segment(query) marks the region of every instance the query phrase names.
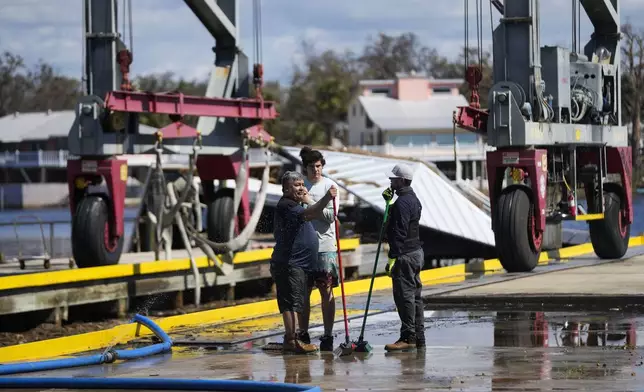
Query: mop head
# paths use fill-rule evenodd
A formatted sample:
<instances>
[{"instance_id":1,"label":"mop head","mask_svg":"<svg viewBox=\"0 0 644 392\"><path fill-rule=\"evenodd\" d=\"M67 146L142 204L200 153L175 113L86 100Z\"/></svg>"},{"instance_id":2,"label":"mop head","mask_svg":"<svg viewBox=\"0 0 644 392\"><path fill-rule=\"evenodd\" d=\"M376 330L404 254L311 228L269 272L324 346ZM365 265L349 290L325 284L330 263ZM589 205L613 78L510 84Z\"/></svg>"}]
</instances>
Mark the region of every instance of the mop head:
<instances>
[{"instance_id":1,"label":"mop head","mask_svg":"<svg viewBox=\"0 0 644 392\"><path fill-rule=\"evenodd\" d=\"M356 353L357 352L368 353L372 351L372 347L367 341L361 340L354 344Z\"/></svg>"},{"instance_id":2,"label":"mop head","mask_svg":"<svg viewBox=\"0 0 644 392\"><path fill-rule=\"evenodd\" d=\"M345 343L347 342L340 344L339 347L334 350L334 354L338 356L345 356L350 355L354 352L355 348L355 344L351 343Z\"/></svg>"},{"instance_id":3,"label":"mop head","mask_svg":"<svg viewBox=\"0 0 644 392\"><path fill-rule=\"evenodd\" d=\"M283 348L283 343L275 342L271 342L262 347L262 350L265 351L281 351Z\"/></svg>"}]
</instances>

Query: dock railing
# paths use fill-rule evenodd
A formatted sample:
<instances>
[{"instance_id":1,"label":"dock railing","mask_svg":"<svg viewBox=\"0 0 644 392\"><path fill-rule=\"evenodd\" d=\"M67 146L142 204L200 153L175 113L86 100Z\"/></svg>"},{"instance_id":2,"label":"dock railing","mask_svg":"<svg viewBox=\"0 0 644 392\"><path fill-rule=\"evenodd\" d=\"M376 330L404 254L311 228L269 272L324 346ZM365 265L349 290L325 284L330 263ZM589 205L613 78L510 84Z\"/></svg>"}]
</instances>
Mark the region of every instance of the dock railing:
<instances>
[{"instance_id":1,"label":"dock railing","mask_svg":"<svg viewBox=\"0 0 644 392\"><path fill-rule=\"evenodd\" d=\"M13 228L13 233L4 233L0 237L5 245L7 240L11 241L15 238L17 249L16 255L7 253L0 244L0 262L6 262L13 260L18 260L22 258L30 258L26 255L30 252L25 252L25 243L29 243L35 240L42 242L42 251L50 256L51 259L55 258L56 247L55 246L56 241L55 230L56 226L67 226L71 227L71 220L59 219L47 220L43 220L33 214L27 215L22 215L15 217L12 221L0 222L0 232L7 228ZM19 228L26 226L39 226L38 231L29 236L25 242L24 232L22 238ZM124 218L124 223L129 223L136 222L137 218L132 217L128 218ZM32 258L34 260L42 260L42 254ZM49 233L46 236L45 232Z\"/></svg>"}]
</instances>

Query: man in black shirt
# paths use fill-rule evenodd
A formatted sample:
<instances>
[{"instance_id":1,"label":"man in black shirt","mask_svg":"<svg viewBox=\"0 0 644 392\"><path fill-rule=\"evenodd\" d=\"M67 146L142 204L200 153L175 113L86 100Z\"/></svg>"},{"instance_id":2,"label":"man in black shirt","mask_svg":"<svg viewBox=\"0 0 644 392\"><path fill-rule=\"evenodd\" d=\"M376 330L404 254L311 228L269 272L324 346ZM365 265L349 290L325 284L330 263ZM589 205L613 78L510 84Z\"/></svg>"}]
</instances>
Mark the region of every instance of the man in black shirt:
<instances>
[{"instance_id":1,"label":"man in black shirt","mask_svg":"<svg viewBox=\"0 0 644 392\"><path fill-rule=\"evenodd\" d=\"M390 208L390 215L388 219L387 236L389 247L389 259L386 269L387 274L392 277L393 293L394 299L401 322L400 337L395 343L386 345L385 349L389 351L404 350L425 347L423 302L421 296L422 284L420 278L420 272L424 263L424 254L419 236L419 222L422 211L421 203L411 187L413 176L413 171L409 166L400 164L394 167L388 175L392 186L383 192L383 196L387 202L392 201L394 190L398 198Z\"/></svg>"},{"instance_id":2,"label":"man in black shirt","mask_svg":"<svg viewBox=\"0 0 644 392\"><path fill-rule=\"evenodd\" d=\"M307 192L302 174L295 172L286 172L282 178L283 195L276 206L274 235L276 242L272 255L270 266L271 274L276 285L278 308L283 317L285 330L283 349L290 352L305 353L316 351L318 346L304 343L297 338L296 331L296 316L298 324L302 324L302 313L308 293L308 272L318 256L318 240L316 231L310 221L320 217L329 202L337 195L336 187L331 187L324 197L316 203L313 203ZM304 209L303 202L311 207Z\"/></svg>"}]
</instances>

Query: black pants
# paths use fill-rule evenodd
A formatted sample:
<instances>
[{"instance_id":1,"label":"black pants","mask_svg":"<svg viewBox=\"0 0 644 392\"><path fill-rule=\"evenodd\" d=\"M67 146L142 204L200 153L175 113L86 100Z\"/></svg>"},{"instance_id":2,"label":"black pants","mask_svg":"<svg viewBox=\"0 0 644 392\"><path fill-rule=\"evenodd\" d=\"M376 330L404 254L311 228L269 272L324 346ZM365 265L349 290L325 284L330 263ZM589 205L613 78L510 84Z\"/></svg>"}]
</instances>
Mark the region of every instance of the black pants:
<instances>
[{"instance_id":1,"label":"black pants","mask_svg":"<svg viewBox=\"0 0 644 392\"><path fill-rule=\"evenodd\" d=\"M399 256L394 265L392 272L393 294L395 303L401 322L401 339L412 342L425 340L424 333L424 312L423 303L421 295L422 285L419 274L424 263L424 251L421 249Z\"/></svg>"}]
</instances>

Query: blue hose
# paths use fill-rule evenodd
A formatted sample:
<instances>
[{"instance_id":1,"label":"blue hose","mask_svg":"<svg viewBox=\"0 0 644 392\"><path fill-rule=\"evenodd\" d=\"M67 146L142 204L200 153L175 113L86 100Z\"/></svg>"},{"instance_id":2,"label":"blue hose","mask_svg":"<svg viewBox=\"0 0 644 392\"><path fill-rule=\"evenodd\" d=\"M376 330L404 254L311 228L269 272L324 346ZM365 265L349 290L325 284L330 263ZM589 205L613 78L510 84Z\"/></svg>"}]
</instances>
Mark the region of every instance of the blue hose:
<instances>
[{"instance_id":1,"label":"blue hose","mask_svg":"<svg viewBox=\"0 0 644 392\"><path fill-rule=\"evenodd\" d=\"M168 335L156 324L148 318L138 314L133 317L133 321L145 325L163 342L146 347L128 350L110 350L105 353L79 357L33 362L28 362L4 365L0 365L0 375L6 375L20 373L53 370L75 367L95 365L106 363L111 363L118 359L126 360L139 358L158 354L171 351L172 341Z\"/></svg>"},{"instance_id":2,"label":"blue hose","mask_svg":"<svg viewBox=\"0 0 644 392\"><path fill-rule=\"evenodd\" d=\"M234 391L302 391L317 392L322 390L318 387L285 383L232 380L184 379L150 378L44 378L37 377L29 378L15 378L0 378L0 388L54 388L77 389L123 389L146 390L169 390Z\"/></svg>"}]
</instances>

